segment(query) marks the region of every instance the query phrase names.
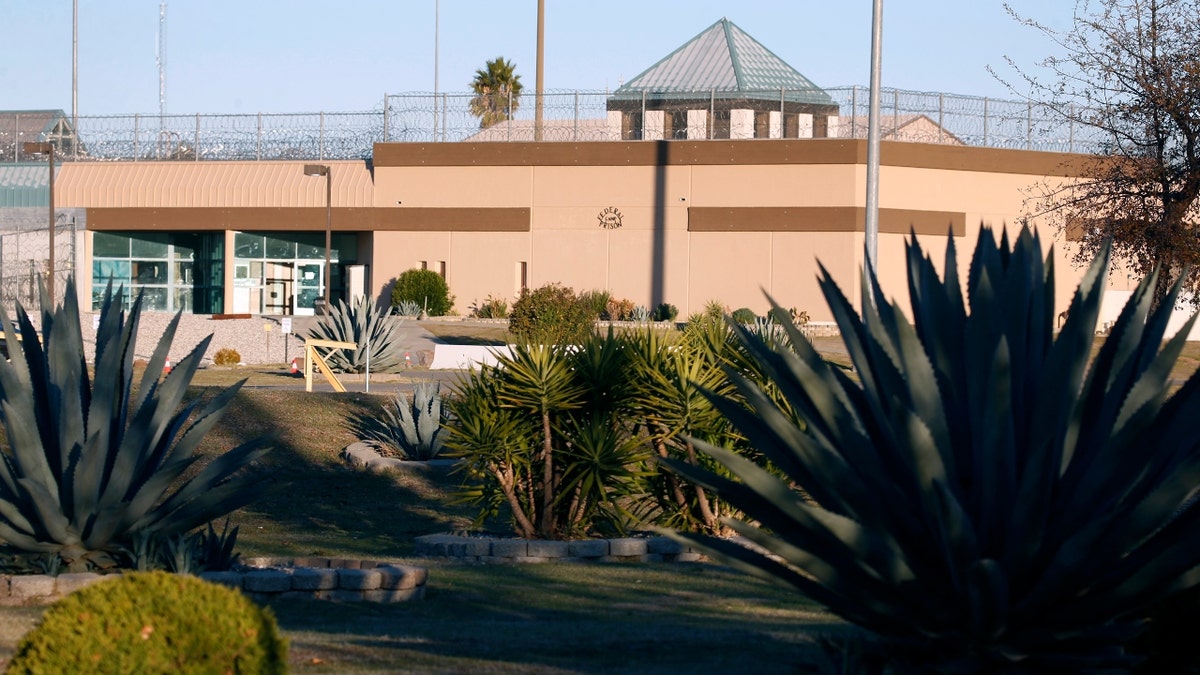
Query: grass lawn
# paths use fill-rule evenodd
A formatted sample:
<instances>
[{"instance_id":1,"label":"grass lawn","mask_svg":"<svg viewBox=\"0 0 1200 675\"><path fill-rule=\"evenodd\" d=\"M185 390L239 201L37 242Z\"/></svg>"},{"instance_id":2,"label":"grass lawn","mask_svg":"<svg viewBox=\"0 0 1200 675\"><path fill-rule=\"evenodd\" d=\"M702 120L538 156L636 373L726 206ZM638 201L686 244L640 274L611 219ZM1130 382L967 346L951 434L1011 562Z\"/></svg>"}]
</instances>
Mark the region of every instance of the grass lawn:
<instances>
[{"instance_id":1,"label":"grass lawn","mask_svg":"<svg viewBox=\"0 0 1200 675\"><path fill-rule=\"evenodd\" d=\"M814 629L837 629L840 623L794 592L708 564L644 564L487 566L432 562L410 558L415 535L467 528L472 513L449 502L457 480L445 474L376 474L348 469L337 456L342 447L356 440L347 421L355 415L375 413L386 397L361 394L307 393L289 389L259 388L240 391L221 426L204 441L202 452L214 454L261 433L273 435L277 447L259 463L270 476L262 494L253 504L234 513L231 521L240 526L239 549L244 555L396 558L431 568L426 600L393 605L289 601L272 605L291 644L292 671L317 673L430 672L528 673L729 671L792 672L811 650L804 638ZM0 657L7 657L42 613L38 608L0 608ZM196 396L212 396L214 389L195 389Z\"/></svg>"}]
</instances>

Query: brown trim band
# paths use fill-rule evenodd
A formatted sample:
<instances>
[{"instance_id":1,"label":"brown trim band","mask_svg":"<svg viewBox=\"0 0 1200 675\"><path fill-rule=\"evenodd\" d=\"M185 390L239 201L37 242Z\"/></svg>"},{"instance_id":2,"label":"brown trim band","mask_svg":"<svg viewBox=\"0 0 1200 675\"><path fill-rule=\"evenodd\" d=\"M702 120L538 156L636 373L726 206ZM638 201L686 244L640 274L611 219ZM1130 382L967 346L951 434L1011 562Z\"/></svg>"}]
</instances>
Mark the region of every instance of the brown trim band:
<instances>
[{"instance_id":1,"label":"brown trim band","mask_svg":"<svg viewBox=\"0 0 1200 675\"><path fill-rule=\"evenodd\" d=\"M87 229L97 231L324 231L326 224L326 209L322 207L230 207L105 207L87 209ZM338 207L332 209L330 224L333 231L478 231L523 232L530 230L531 217L529 208L392 208Z\"/></svg>"},{"instance_id":2,"label":"brown trim band","mask_svg":"<svg viewBox=\"0 0 1200 675\"><path fill-rule=\"evenodd\" d=\"M756 140L548 142L377 143L374 147L374 167L467 166L639 166L827 164L866 164L866 141L855 139L773 139ZM886 166L1047 176L1079 176L1093 156L1075 154L885 141L881 143L881 164Z\"/></svg>"},{"instance_id":3,"label":"brown trim band","mask_svg":"<svg viewBox=\"0 0 1200 675\"><path fill-rule=\"evenodd\" d=\"M373 229L384 231L434 231L487 232L528 232L531 228L531 209L525 207L503 208L466 208L399 207L373 209L374 219Z\"/></svg>"},{"instance_id":4,"label":"brown trim band","mask_svg":"<svg viewBox=\"0 0 1200 675\"><path fill-rule=\"evenodd\" d=\"M696 232L862 232L865 219L865 207L688 207L688 230ZM926 211L882 208L879 215L879 232L889 234L908 234L911 230L921 235L944 235L951 230L955 236L965 236L966 214L961 212Z\"/></svg>"}]
</instances>

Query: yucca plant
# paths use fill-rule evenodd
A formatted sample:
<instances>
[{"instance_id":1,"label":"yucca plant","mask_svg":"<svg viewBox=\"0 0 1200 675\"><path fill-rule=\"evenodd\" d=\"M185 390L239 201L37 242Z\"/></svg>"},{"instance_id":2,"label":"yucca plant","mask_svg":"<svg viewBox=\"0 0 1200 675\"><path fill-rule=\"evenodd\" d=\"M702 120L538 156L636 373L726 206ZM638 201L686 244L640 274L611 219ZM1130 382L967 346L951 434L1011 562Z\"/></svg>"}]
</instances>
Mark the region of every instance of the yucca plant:
<instances>
[{"instance_id":1,"label":"yucca plant","mask_svg":"<svg viewBox=\"0 0 1200 675\"><path fill-rule=\"evenodd\" d=\"M363 373L367 368L367 353L370 348L370 372L397 372L405 367L404 353L399 342L403 334L398 331L403 321L380 310L364 295L351 306L338 299L327 315L323 316L309 331L309 337L355 343L358 347L354 351L333 349L324 358L331 368L338 372Z\"/></svg>"},{"instance_id":2,"label":"yucca plant","mask_svg":"<svg viewBox=\"0 0 1200 675\"><path fill-rule=\"evenodd\" d=\"M133 380L136 336L142 307L139 296L126 319L110 284L105 293L96 338L94 380L86 364L75 283L68 279L62 305L54 307L43 287L40 335L22 305L16 305L16 325L0 310L0 319L12 360L0 362L0 414L9 446L0 456L0 537L19 550L58 555L71 572L126 564L136 537L167 538L186 533L251 501L262 476L242 470L268 450L260 440L244 444L195 469L197 444L218 423L241 383L228 388L202 407L200 398L183 406L184 395L211 338L205 338L159 381L180 316L170 322L135 388Z\"/></svg>"},{"instance_id":3,"label":"yucca plant","mask_svg":"<svg viewBox=\"0 0 1200 675\"><path fill-rule=\"evenodd\" d=\"M750 405L717 396L715 404L784 475L779 478L734 454L698 440L696 445L735 474L734 480L676 461L672 469L717 491L747 516L727 524L772 555L765 555L731 542L680 534L748 570L784 581L884 641L896 672L1080 672L1128 666L1123 644L1139 631L1139 618L1155 600L1200 582L1200 510L1194 499L1200 480L1200 440L1194 428L1200 413L1200 377L1193 377L1171 394L1168 377L1195 317L1167 343L1162 340L1179 286L1159 305L1153 305L1154 274L1140 283L1096 354L1090 357L1110 255L1106 250L1085 274L1056 337L1052 256L1043 261L1041 241L1024 229L1012 245L983 229L962 294L953 240L948 240L942 278L913 237L907 248L911 324L898 304L889 304L870 269L864 276L861 318L824 269L820 283L855 367L854 377L824 362L778 306L773 312L788 334L789 346L776 348L744 327L738 334L787 403L804 421L802 427L771 397L736 372L729 373Z\"/></svg>"},{"instance_id":4,"label":"yucca plant","mask_svg":"<svg viewBox=\"0 0 1200 675\"><path fill-rule=\"evenodd\" d=\"M473 372L459 386L452 404L454 422L448 426L447 450L462 459L461 468L467 479L462 501L481 505L480 521L497 514L501 505L510 507L515 532L522 537L556 539L594 533L622 531L637 519L628 509L627 497L640 490L639 480L649 457L640 440L633 436L625 423L631 389L628 356L624 341L610 332L607 336L588 336L580 348L527 344L514 345L511 355L499 356L497 365Z\"/></svg>"}]
</instances>

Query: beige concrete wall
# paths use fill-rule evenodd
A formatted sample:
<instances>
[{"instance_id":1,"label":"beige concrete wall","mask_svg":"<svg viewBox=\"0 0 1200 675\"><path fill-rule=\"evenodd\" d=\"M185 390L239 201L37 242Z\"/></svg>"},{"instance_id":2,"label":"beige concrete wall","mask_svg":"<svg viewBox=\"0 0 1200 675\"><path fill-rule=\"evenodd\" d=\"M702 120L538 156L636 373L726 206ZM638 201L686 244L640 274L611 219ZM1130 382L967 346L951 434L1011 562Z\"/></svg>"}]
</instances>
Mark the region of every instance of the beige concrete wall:
<instances>
[{"instance_id":1,"label":"beige concrete wall","mask_svg":"<svg viewBox=\"0 0 1200 675\"><path fill-rule=\"evenodd\" d=\"M427 166L423 167L375 167L374 206L390 208L419 207L500 207L529 206L531 197L533 169L529 167L456 167Z\"/></svg>"},{"instance_id":2,"label":"beige concrete wall","mask_svg":"<svg viewBox=\"0 0 1200 675\"><path fill-rule=\"evenodd\" d=\"M865 149L860 142L814 139L791 141L718 141L658 143L434 144L387 144L377 147L373 174L360 163L334 164L334 207L344 207L362 236L359 261L371 265L372 290L380 300L388 297L390 280L424 260L433 268L442 260L460 313L488 296L516 298L518 263L527 262L530 286L559 281L578 290L603 289L647 307L660 300L675 304L683 317L715 298L731 308L746 306L761 314L767 307L764 290L785 306L806 310L815 321L831 319L816 284L817 260L823 262L846 294L857 304L863 258L861 223L846 221L845 212L865 204ZM960 274L965 275L980 223L1014 227L1025 210L1029 190L1068 155L886 143L881 178L880 207L966 219L965 235L956 238ZM299 163L136 163L107 165L78 163L64 167L61 178L64 205L92 208L241 207L322 212L301 227L324 227L321 181L303 176ZM689 208L704 209L808 209L805 216L771 231L743 218L723 231L689 231ZM888 295L907 305L903 234L894 225L879 238L879 275ZM1055 247L1059 303L1064 307L1081 274L1062 245ZM941 233L922 234L921 245L941 264L946 242ZM406 208L426 209L407 219L393 217ZM485 209L509 209L493 223ZM423 219L440 217L439 224L422 230ZM468 221L462 210L484 209ZM1055 233L1041 231L1048 246Z\"/></svg>"}]
</instances>

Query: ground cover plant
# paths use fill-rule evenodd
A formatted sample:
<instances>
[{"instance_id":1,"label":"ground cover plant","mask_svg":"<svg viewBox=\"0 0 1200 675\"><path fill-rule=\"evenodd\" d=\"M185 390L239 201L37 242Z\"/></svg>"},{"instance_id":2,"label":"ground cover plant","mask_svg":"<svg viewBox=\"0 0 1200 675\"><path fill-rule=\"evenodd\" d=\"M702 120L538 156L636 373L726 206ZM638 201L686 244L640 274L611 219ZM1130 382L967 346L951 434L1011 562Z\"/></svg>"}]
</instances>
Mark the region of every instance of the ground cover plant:
<instances>
[{"instance_id":1,"label":"ground cover plant","mask_svg":"<svg viewBox=\"0 0 1200 675\"><path fill-rule=\"evenodd\" d=\"M720 461L736 480L675 461L674 470L713 489L745 512L747 518L727 523L777 558L717 540L682 534L748 570L784 581L877 637L891 672L1079 672L1126 668L1135 661L1123 648L1155 601L1200 582L1200 509L1192 498L1200 482L1200 450L1192 426L1200 407L1200 378L1193 377L1170 395L1169 377L1191 323L1165 344L1162 339L1174 299L1153 307L1154 275L1141 283L1094 357L1090 357L1108 262L1105 255L1086 273L1060 333L1054 334L1053 257L1044 262L1039 238L1024 229L1012 245L983 230L962 292L952 239L940 276L914 239L907 248L913 323L896 304L888 304L871 270L864 276L861 318L825 271L820 281L855 367L855 378L827 364L789 322L786 348L739 328L741 339L804 424L799 426L783 405L749 380L730 373L750 406L718 396L717 405L784 474L778 478L728 451L697 441L700 450Z\"/></svg>"}]
</instances>

